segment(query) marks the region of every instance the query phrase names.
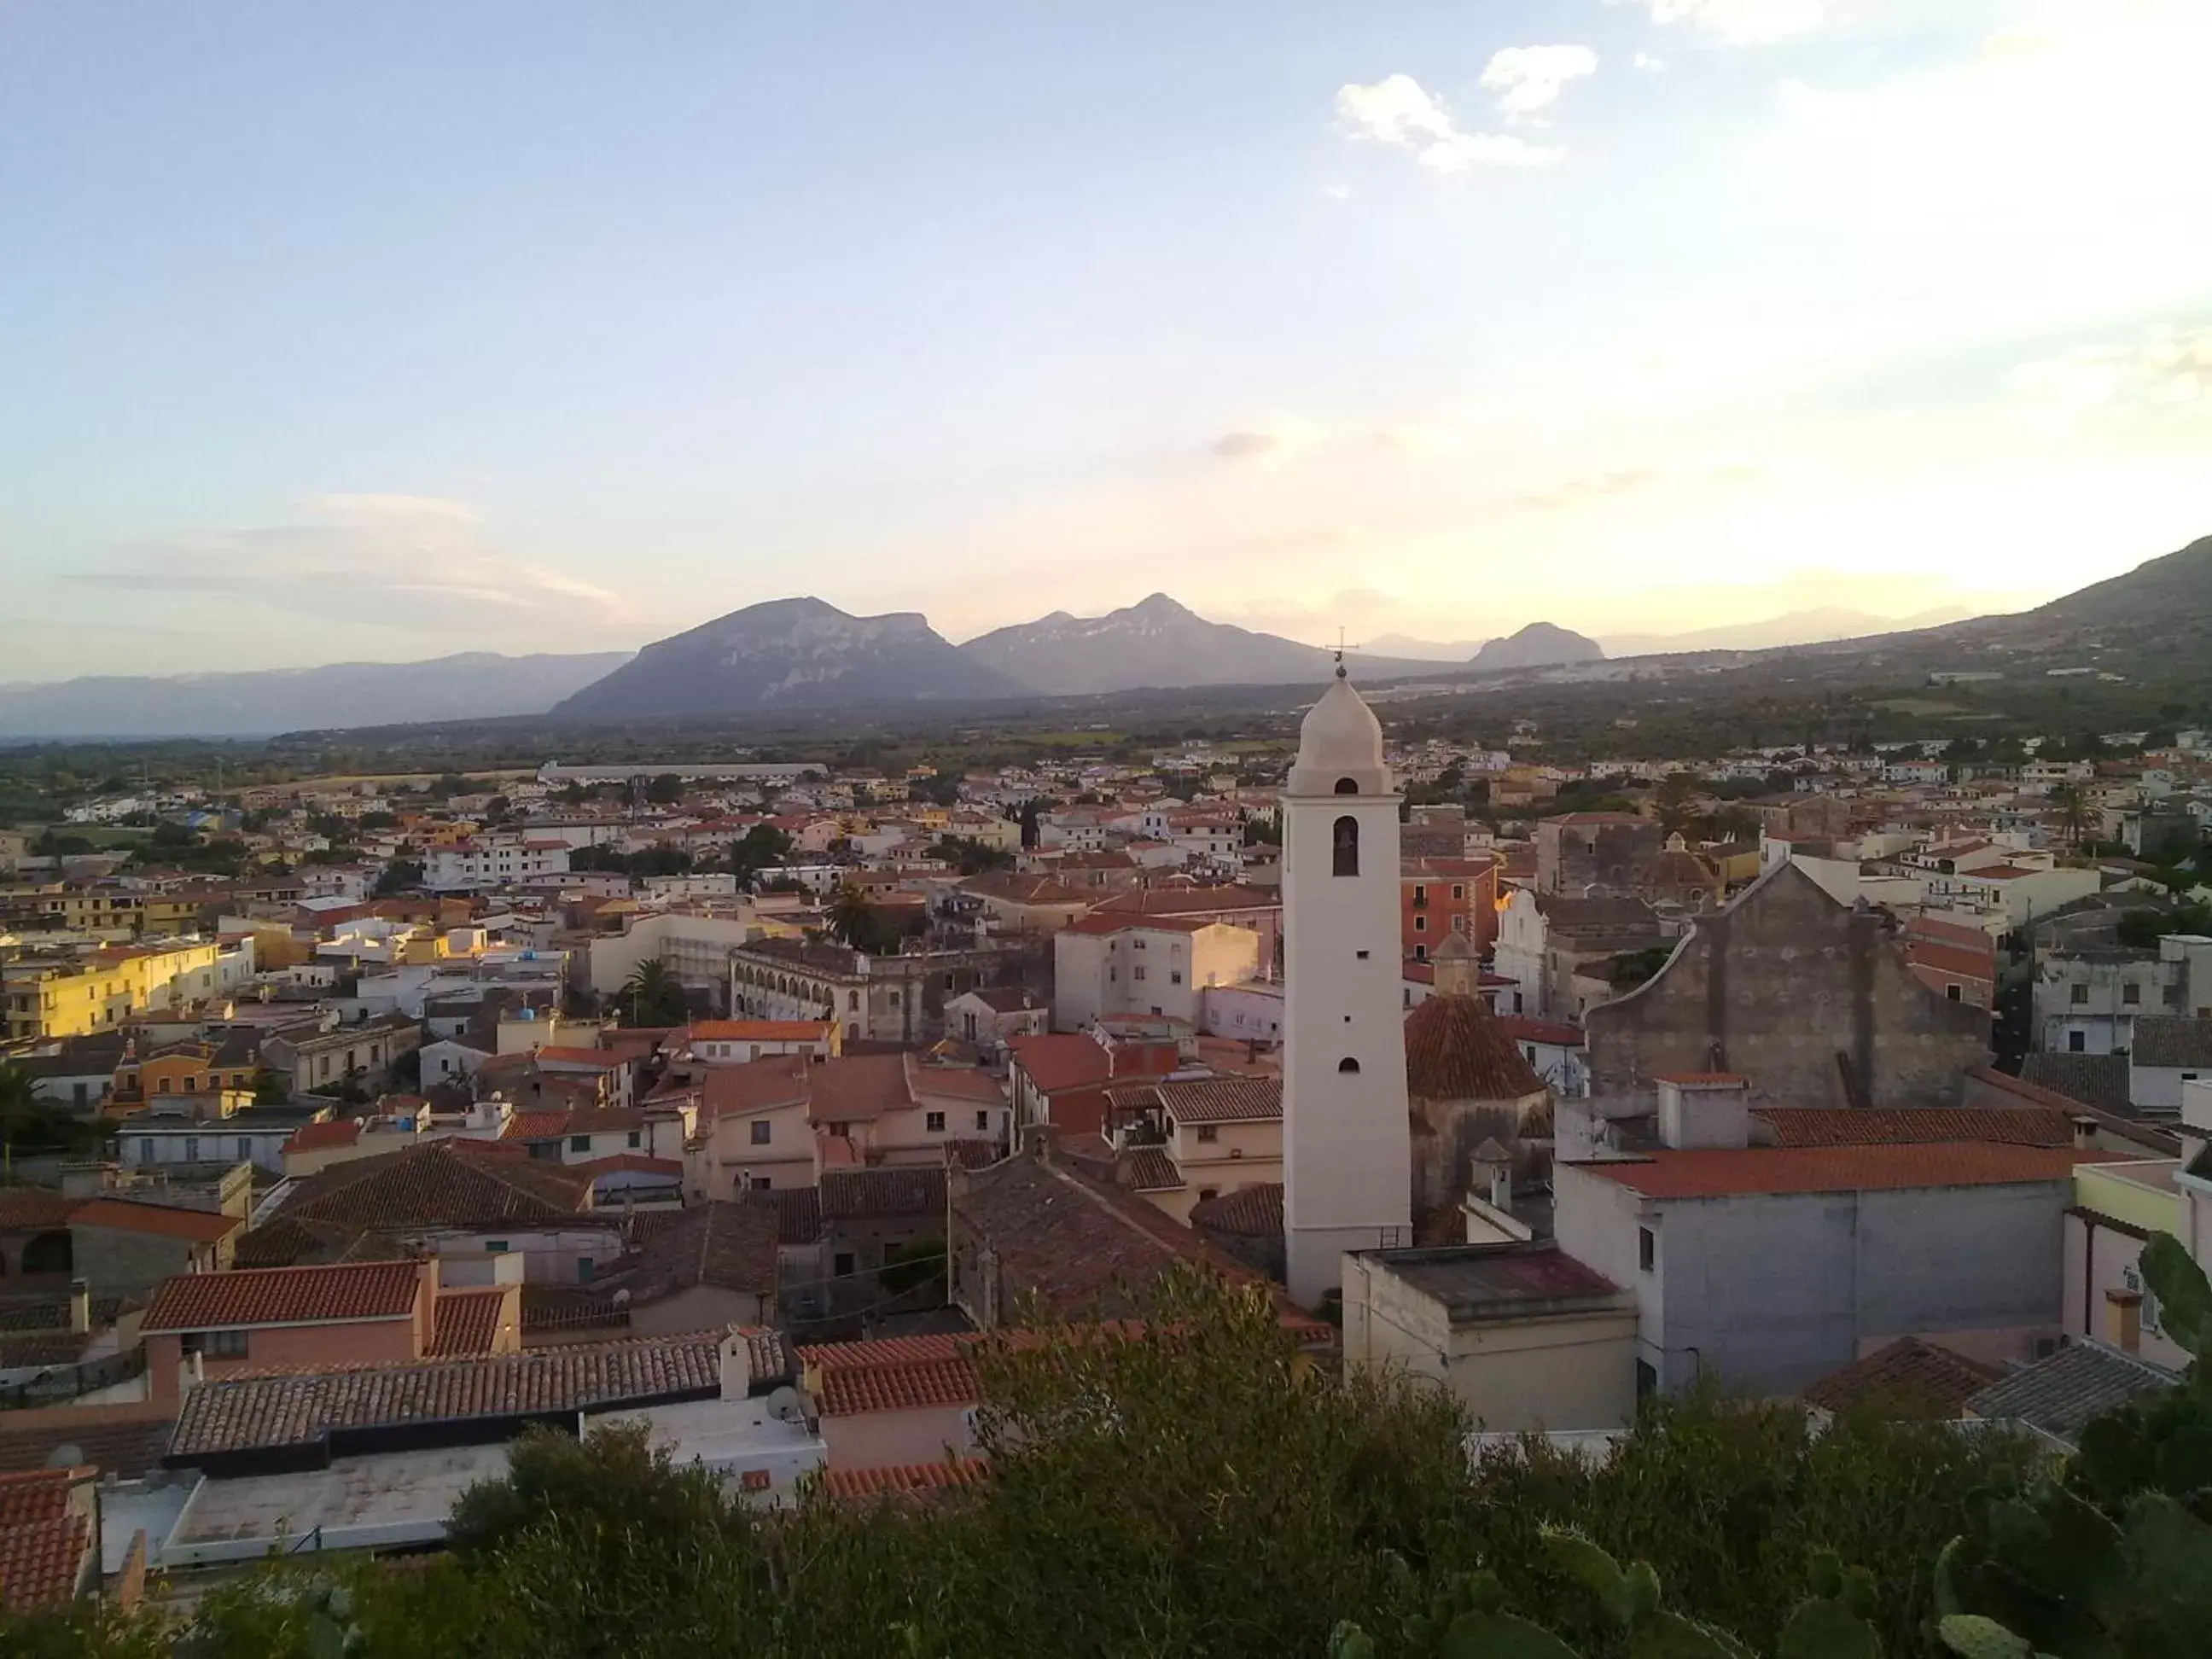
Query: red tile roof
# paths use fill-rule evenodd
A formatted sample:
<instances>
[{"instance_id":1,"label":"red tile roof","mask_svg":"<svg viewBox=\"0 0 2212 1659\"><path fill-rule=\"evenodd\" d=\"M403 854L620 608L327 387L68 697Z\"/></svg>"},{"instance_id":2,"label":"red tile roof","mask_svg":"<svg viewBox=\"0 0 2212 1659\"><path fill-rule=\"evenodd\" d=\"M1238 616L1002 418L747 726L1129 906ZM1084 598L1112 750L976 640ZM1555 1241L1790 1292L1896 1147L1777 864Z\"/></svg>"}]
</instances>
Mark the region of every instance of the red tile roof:
<instances>
[{"instance_id":1,"label":"red tile roof","mask_svg":"<svg viewBox=\"0 0 2212 1659\"><path fill-rule=\"evenodd\" d=\"M441 1292L434 1303L434 1331L426 1357L434 1358L491 1354L509 1293L504 1286L487 1289L471 1289Z\"/></svg>"},{"instance_id":2,"label":"red tile roof","mask_svg":"<svg viewBox=\"0 0 2212 1659\"><path fill-rule=\"evenodd\" d=\"M1205 1231L1262 1239L1279 1239L1284 1236L1283 1187L1279 1182L1247 1187L1195 1204L1189 1213L1191 1226Z\"/></svg>"},{"instance_id":3,"label":"red tile roof","mask_svg":"<svg viewBox=\"0 0 2212 1659\"><path fill-rule=\"evenodd\" d=\"M586 1066L612 1070L627 1064L625 1058L606 1050L584 1047L545 1046L535 1050L535 1056L540 1066L548 1063L575 1066Z\"/></svg>"},{"instance_id":4,"label":"red tile roof","mask_svg":"<svg viewBox=\"0 0 2212 1659\"><path fill-rule=\"evenodd\" d=\"M197 1243L215 1243L245 1227L240 1218L211 1212L101 1198L83 1202L70 1216L70 1224L158 1235Z\"/></svg>"},{"instance_id":5,"label":"red tile roof","mask_svg":"<svg viewBox=\"0 0 2212 1659\"><path fill-rule=\"evenodd\" d=\"M1096 1087L1118 1078L1162 1076L1176 1069L1179 1059L1174 1043L1120 1042L1109 1048L1082 1034L1018 1036L1008 1040L1009 1051L1039 1091L1049 1094L1067 1090Z\"/></svg>"},{"instance_id":6,"label":"red tile roof","mask_svg":"<svg viewBox=\"0 0 2212 1659\"><path fill-rule=\"evenodd\" d=\"M1403 1032L1407 1091L1412 1097L1431 1101L1511 1101L1543 1091L1547 1086L1481 999L1458 995L1437 995L1422 1001L1405 1019Z\"/></svg>"},{"instance_id":7,"label":"red tile roof","mask_svg":"<svg viewBox=\"0 0 2212 1659\"><path fill-rule=\"evenodd\" d=\"M1655 1081L1691 1087L1725 1087L1747 1085L1747 1079L1741 1075L1722 1072L1684 1072L1655 1074Z\"/></svg>"},{"instance_id":8,"label":"red tile roof","mask_svg":"<svg viewBox=\"0 0 2212 1659\"><path fill-rule=\"evenodd\" d=\"M1929 1342L1908 1335L1866 1355L1804 1389L1803 1399L1831 1413L1841 1413L1859 1405L1905 1411L1934 1409L1954 1417L1962 1415L1965 1403L2002 1375L1997 1368L1983 1365Z\"/></svg>"},{"instance_id":9,"label":"red tile roof","mask_svg":"<svg viewBox=\"0 0 2212 1659\"><path fill-rule=\"evenodd\" d=\"M968 1335L932 1335L800 1347L799 1357L823 1416L846 1416L877 1412L919 1410L973 1403L981 1395L967 1352L975 1339Z\"/></svg>"},{"instance_id":10,"label":"red tile roof","mask_svg":"<svg viewBox=\"0 0 2212 1659\"><path fill-rule=\"evenodd\" d=\"M1165 1079L1154 1083L1117 1085L1107 1091L1109 1100L1116 1111L1161 1109L1181 1124L1279 1121L1283 1115L1283 1085L1279 1075Z\"/></svg>"},{"instance_id":11,"label":"red tile roof","mask_svg":"<svg viewBox=\"0 0 2212 1659\"><path fill-rule=\"evenodd\" d=\"M72 1487L94 1473L90 1468L55 1468L0 1475L0 1607L11 1611L26 1611L63 1604L73 1599L83 1577L93 1544L91 1516L71 1502Z\"/></svg>"},{"instance_id":12,"label":"red tile roof","mask_svg":"<svg viewBox=\"0 0 2212 1659\"><path fill-rule=\"evenodd\" d=\"M942 1492L978 1485L988 1476L988 1463L983 1459L964 1458L932 1463L860 1469L830 1469L823 1471L821 1491L830 1498L847 1501L877 1498L925 1498Z\"/></svg>"},{"instance_id":13,"label":"red tile roof","mask_svg":"<svg viewBox=\"0 0 2212 1659\"><path fill-rule=\"evenodd\" d=\"M1984 1142L2042 1147L2064 1147L2071 1145L2073 1129L2066 1112L2032 1108L1892 1109L1754 1107L1752 1115L1773 1127L1780 1147L1941 1142Z\"/></svg>"},{"instance_id":14,"label":"red tile roof","mask_svg":"<svg viewBox=\"0 0 2212 1659\"><path fill-rule=\"evenodd\" d=\"M1494 1017L1500 1030L1515 1041L1574 1048L1583 1048L1586 1042L1582 1029L1569 1023L1552 1021L1525 1015L1500 1013Z\"/></svg>"},{"instance_id":15,"label":"red tile roof","mask_svg":"<svg viewBox=\"0 0 2212 1659\"><path fill-rule=\"evenodd\" d=\"M46 1188L0 1188L0 1231L39 1231L64 1227L83 1200L69 1197Z\"/></svg>"},{"instance_id":16,"label":"red tile roof","mask_svg":"<svg viewBox=\"0 0 2212 1659\"><path fill-rule=\"evenodd\" d=\"M356 1228L400 1228L433 1224L462 1228L504 1227L532 1222L569 1220L590 1210L591 1176L527 1157L515 1146L456 1137L412 1148L342 1162L303 1181L272 1221L325 1222Z\"/></svg>"},{"instance_id":17,"label":"red tile roof","mask_svg":"<svg viewBox=\"0 0 2212 1659\"><path fill-rule=\"evenodd\" d=\"M1575 1164L1568 1167L1608 1180L1650 1198L1694 1198L1966 1186L2065 1181L2080 1160L2120 1162L2112 1153L1973 1143L1946 1143L1653 1152L1637 1158Z\"/></svg>"},{"instance_id":18,"label":"red tile roof","mask_svg":"<svg viewBox=\"0 0 2212 1659\"><path fill-rule=\"evenodd\" d=\"M1108 936L1130 931L1167 932L1192 934L1215 923L1206 916L1138 915L1099 912L1077 919L1068 924L1063 932L1081 936Z\"/></svg>"},{"instance_id":19,"label":"red tile roof","mask_svg":"<svg viewBox=\"0 0 2212 1659\"><path fill-rule=\"evenodd\" d=\"M559 1139L569 1133L568 1126L572 1114L565 1109L514 1111L503 1127L500 1137L501 1140L517 1141Z\"/></svg>"},{"instance_id":20,"label":"red tile roof","mask_svg":"<svg viewBox=\"0 0 2212 1659\"><path fill-rule=\"evenodd\" d=\"M256 1326L373 1321L411 1316L421 1282L414 1262L378 1262L240 1270L173 1276L159 1286L143 1321L143 1332L192 1332Z\"/></svg>"},{"instance_id":21,"label":"red tile roof","mask_svg":"<svg viewBox=\"0 0 2212 1659\"><path fill-rule=\"evenodd\" d=\"M302 1152L356 1145L364 1129L362 1121L356 1119L341 1119L307 1124L296 1129L285 1143L285 1150Z\"/></svg>"}]
</instances>

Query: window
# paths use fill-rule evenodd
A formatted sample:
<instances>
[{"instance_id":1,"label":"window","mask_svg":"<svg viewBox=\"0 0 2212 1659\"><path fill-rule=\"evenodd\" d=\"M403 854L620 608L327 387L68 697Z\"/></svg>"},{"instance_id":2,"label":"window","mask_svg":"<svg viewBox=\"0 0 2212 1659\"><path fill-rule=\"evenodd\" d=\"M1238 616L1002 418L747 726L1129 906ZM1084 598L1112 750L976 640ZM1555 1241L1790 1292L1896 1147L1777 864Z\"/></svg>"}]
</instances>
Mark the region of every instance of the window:
<instances>
[{"instance_id":1,"label":"window","mask_svg":"<svg viewBox=\"0 0 2212 1659\"><path fill-rule=\"evenodd\" d=\"M1426 932L1427 919L1426 915L1417 915L1414 919L1414 928L1417 933L1423 933Z\"/></svg>"},{"instance_id":2,"label":"window","mask_svg":"<svg viewBox=\"0 0 2212 1659\"><path fill-rule=\"evenodd\" d=\"M510 1244L505 1240L487 1240L484 1248L488 1254L501 1254L508 1253Z\"/></svg>"},{"instance_id":3,"label":"window","mask_svg":"<svg viewBox=\"0 0 2212 1659\"><path fill-rule=\"evenodd\" d=\"M989 1113L988 1109L978 1109L975 1114L975 1128L980 1132L988 1132L990 1127Z\"/></svg>"},{"instance_id":4,"label":"window","mask_svg":"<svg viewBox=\"0 0 2212 1659\"><path fill-rule=\"evenodd\" d=\"M2089 988L2085 984L2076 984L2072 985L2069 990L2072 1006L2086 1006L2089 1000Z\"/></svg>"},{"instance_id":5,"label":"window","mask_svg":"<svg viewBox=\"0 0 2212 1659\"><path fill-rule=\"evenodd\" d=\"M591 1138L588 1134L571 1135L568 1141L568 1148L573 1152L589 1153L592 1149Z\"/></svg>"},{"instance_id":6,"label":"window","mask_svg":"<svg viewBox=\"0 0 2212 1659\"><path fill-rule=\"evenodd\" d=\"M754 1175L750 1177L750 1190L757 1191L765 1191L773 1189L770 1177L765 1175Z\"/></svg>"},{"instance_id":7,"label":"window","mask_svg":"<svg viewBox=\"0 0 2212 1659\"><path fill-rule=\"evenodd\" d=\"M1640 1399L1649 1397L1658 1390L1658 1376L1656 1369L1647 1361L1638 1359L1635 1369L1637 1397Z\"/></svg>"},{"instance_id":8,"label":"window","mask_svg":"<svg viewBox=\"0 0 2212 1659\"><path fill-rule=\"evenodd\" d=\"M217 1330L188 1334L180 1345L183 1352L190 1353L197 1352L208 1358L241 1359L248 1356L248 1333L243 1330Z\"/></svg>"},{"instance_id":9,"label":"window","mask_svg":"<svg viewBox=\"0 0 2212 1659\"><path fill-rule=\"evenodd\" d=\"M1358 873L1358 824L1355 817L1346 815L1335 819L1333 830L1333 875L1338 877L1356 877Z\"/></svg>"},{"instance_id":10,"label":"window","mask_svg":"<svg viewBox=\"0 0 2212 1659\"><path fill-rule=\"evenodd\" d=\"M1962 986L1956 982L1947 983L1946 993L1948 1000L1954 1002L1962 1001Z\"/></svg>"},{"instance_id":11,"label":"window","mask_svg":"<svg viewBox=\"0 0 2212 1659\"><path fill-rule=\"evenodd\" d=\"M633 1150L641 1146L641 1131L633 1130L629 1132L626 1136L626 1146Z\"/></svg>"},{"instance_id":12,"label":"window","mask_svg":"<svg viewBox=\"0 0 2212 1659\"><path fill-rule=\"evenodd\" d=\"M925 1128L928 1133L943 1133L946 1126L946 1114L942 1111L931 1111L925 1114Z\"/></svg>"},{"instance_id":13,"label":"window","mask_svg":"<svg viewBox=\"0 0 2212 1659\"><path fill-rule=\"evenodd\" d=\"M242 1162L251 1162L252 1158L252 1143L251 1138L240 1137L237 1144L237 1159Z\"/></svg>"},{"instance_id":14,"label":"window","mask_svg":"<svg viewBox=\"0 0 2212 1659\"><path fill-rule=\"evenodd\" d=\"M2138 1006L2142 1000L2140 984L2128 983L2122 987L2122 1001L2125 1006Z\"/></svg>"},{"instance_id":15,"label":"window","mask_svg":"<svg viewBox=\"0 0 2212 1659\"><path fill-rule=\"evenodd\" d=\"M1146 967L1142 965L1138 965L1133 968L1133 980L1143 981L1146 975Z\"/></svg>"},{"instance_id":16,"label":"window","mask_svg":"<svg viewBox=\"0 0 2212 1659\"><path fill-rule=\"evenodd\" d=\"M1218 1188L1208 1187L1200 1188L1199 1201L1203 1202L1210 1200L1218 1196Z\"/></svg>"},{"instance_id":17,"label":"window","mask_svg":"<svg viewBox=\"0 0 2212 1659\"><path fill-rule=\"evenodd\" d=\"M185 1137L184 1143L184 1161L187 1163L195 1163L198 1162L199 1143L197 1137Z\"/></svg>"},{"instance_id":18,"label":"window","mask_svg":"<svg viewBox=\"0 0 2212 1659\"><path fill-rule=\"evenodd\" d=\"M1356 795L1359 793L1359 787L1357 781L1350 777L1340 777L1334 785L1334 793L1340 795Z\"/></svg>"},{"instance_id":19,"label":"window","mask_svg":"<svg viewBox=\"0 0 2212 1659\"><path fill-rule=\"evenodd\" d=\"M2068 1032L2068 1053L2081 1053L2086 1051L2086 1034L2078 1030L2075 1030Z\"/></svg>"},{"instance_id":20,"label":"window","mask_svg":"<svg viewBox=\"0 0 2212 1659\"><path fill-rule=\"evenodd\" d=\"M578 1258L577 1265L579 1283L588 1281L592 1278L595 1268L595 1259L589 1256L582 1256Z\"/></svg>"},{"instance_id":21,"label":"window","mask_svg":"<svg viewBox=\"0 0 2212 1659\"><path fill-rule=\"evenodd\" d=\"M1639 1227L1638 1236L1638 1270L1647 1273L1654 1270L1656 1260L1656 1235L1650 1227Z\"/></svg>"},{"instance_id":22,"label":"window","mask_svg":"<svg viewBox=\"0 0 2212 1659\"><path fill-rule=\"evenodd\" d=\"M157 1092L165 1094L171 1092L171 1079L167 1077L161 1077L157 1081Z\"/></svg>"},{"instance_id":23,"label":"window","mask_svg":"<svg viewBox=\"0 0 2212 1659\"><path fill-rule=\"evenodd\" d=\"M1360 1072L1360 1066L1356 1058L1346 1057L1340 1060L1337 1069L1340 1073L1356 1074Z\"/></svg>"},{"instance_id":24,"label":"window","mask_svg":"<svg viewBox=\"0 0 2212 1659\"><path fill-rule=\"evenodd\" d=\"M772 1129L772 1125L769 1120L761 1119L753 1121L750 1127L750 1143L756 1146L763 1146L770 1144Z\"/></svg>"},{"instance_id":25,"label":"window","mask_svg":"<svg viewBox=\"0 0 2212 1659\"><path fill-rule=\"evenodd\" d=\"M1463 900L1466 896L1466 890L1463 884L1455 884L1451 889L1451 896L1454 900Z\"/></svg>"},{"instance_id":26,"label":"window","mask_svg":"<svg viewBox=\"0 0 2212 1659\"><path fill-rule=\"evenodd\" d=\"M848 991L848 1011L856 1010L860 1007L860 994L858 991Z\"/></svg>"},{"instance_id":27,"label":"window","mask_svg":"<svg viewBox=\"0 0 2212 1659\"><path fill-rule=\"evenodd\" d=\"M839 1278L848 1278L853 1276L856 1270L856 1258L853 1252L838 1252L833 1257L833 1275Z\"/></svg>"},{"instance_id":28,"label":"window","mask_svg":"<svg viewBox=\"0 0 2212 1659\"><path fill-rule=\"evenodd\" d=\"M1203 1144L1211 1144L1218 1142L1218 1127L1211 1125L1201 1125L1195 1127L1195 1138L1198 1142Z\"/></svg>"},{"instance_id":29,"label":"window","mask_svg":"<svg viewBox=\"0 0 2212 1659\"><path fill-rule=\"evenodd\" d=\"M1415 884L1413 893L1413 902L1417 907L1425 907L1427 903L1427 888L1422 884Z\"/></svg>"}]
</instances>

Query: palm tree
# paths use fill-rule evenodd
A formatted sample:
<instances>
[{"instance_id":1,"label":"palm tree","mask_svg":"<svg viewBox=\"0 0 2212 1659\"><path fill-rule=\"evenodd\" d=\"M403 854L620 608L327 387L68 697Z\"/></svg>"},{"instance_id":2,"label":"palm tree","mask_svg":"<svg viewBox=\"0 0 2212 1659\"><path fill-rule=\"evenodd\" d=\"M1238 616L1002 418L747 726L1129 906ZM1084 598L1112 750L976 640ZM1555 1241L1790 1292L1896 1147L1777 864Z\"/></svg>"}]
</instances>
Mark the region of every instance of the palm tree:
<instances>
[{"instance_id":1,"label":"palm tree","mask_svg":"<svg viewBox=\"0 0 2212 1659\"><path fill-rule=\"evenodd\" d=\"M832 933L847 945L856 950L866 950L875 933L876 916L859 887L848 883L841 888L829 916Z\"/></svg>"},{"instance_id":2,"label":"palm tree","mask_svg":"<svg viewBox=\"0 0 2212 1659\"><path fill-rule=\"evenodd\" d=\"M680 1024L689 1013L684 988L665 963L655 957L641 961L629 975L617 998L631 1025L651 1026Z\"/></svg>"},{"instance_id":3,"label":"palm tree","mask_svg":"<svg viewBox=\"0 0 2212 1659\"><path fill-rule=\"evenodd\" d=\"M2069 782L2061 785L2054 793L2053 799L2062 828L2066 831L2071 848L2078 853L2088 817L2087 796L2078 784Z\"/></svg>"}]
</instances>

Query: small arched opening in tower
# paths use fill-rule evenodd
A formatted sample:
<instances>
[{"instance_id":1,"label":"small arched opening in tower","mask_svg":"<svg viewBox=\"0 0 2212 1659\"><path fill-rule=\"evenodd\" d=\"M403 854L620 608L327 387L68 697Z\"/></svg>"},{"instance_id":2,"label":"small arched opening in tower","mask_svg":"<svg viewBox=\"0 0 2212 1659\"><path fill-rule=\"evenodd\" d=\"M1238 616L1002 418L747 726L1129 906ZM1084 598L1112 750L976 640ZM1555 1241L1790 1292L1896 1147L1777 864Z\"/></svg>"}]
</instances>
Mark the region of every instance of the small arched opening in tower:
<instances>
[{"instance_id":1,"label":"small arched opening in tower","mask_svg":"<svg viewBox=\"0 0 2212 1659\"><path fill-rule=\"evenodd\" d=\"M1347 776L1338 779L1334 787L1334 792L1340 795L1358 795L1360 792L1359 784L1356 779Z\"/></svg>"},{"instance_id":2,"label":"small arched opening in tower","mask_svg":"<svg viewBox=\"0 0 2212 1659\"><path fill-rule=\"evenodd\" d=\"M1356 1058L1347 1056L1340 1060L1337 1068L1340 1073L1356 1074L1361 1072L1359 1063Z\"/></svg>"},{"instance_id":3,"label":"small arched opening in tower","mask_svg":"<svg viewBox=\"0 0 2212 1659\"><path fill-rule=\"evenodd\" d=\"M1358 824L1355 817L1346 815L1335 819L1333 832L1333 875L1339 877L1356 877L1358 873Z\"/></svg>"}]
</instances>

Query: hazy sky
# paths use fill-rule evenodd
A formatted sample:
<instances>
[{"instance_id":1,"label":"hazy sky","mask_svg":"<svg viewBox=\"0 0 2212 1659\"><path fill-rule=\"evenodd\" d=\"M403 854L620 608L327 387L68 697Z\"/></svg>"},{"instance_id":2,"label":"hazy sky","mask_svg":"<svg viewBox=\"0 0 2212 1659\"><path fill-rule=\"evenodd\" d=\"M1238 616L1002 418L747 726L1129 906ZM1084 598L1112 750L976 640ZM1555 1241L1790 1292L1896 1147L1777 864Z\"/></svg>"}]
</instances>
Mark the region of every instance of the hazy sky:
<instances>
[{"instance_id":1,"label":"hazy sky","mask_svg":"<svg viewBox=\"0 0 2212 1659\"><path fill-rule=\"evenodd\" d=\"M1055 609L1104 610L1163 587L1210 615L1321 640L1336 629L1480 639L1541 617L1594 633L1703 627L1832 603L1890 614L2034 602L2212 532L2212 177L2203 108L2212 75L2212 0L11 0L0 27L0 680L634 644L760 599L810 591L854 611L921 609L953 638Z\"/></svg>"}]
</instances>

